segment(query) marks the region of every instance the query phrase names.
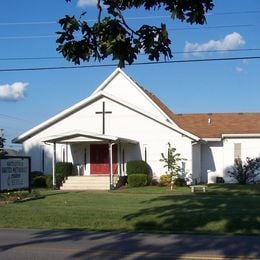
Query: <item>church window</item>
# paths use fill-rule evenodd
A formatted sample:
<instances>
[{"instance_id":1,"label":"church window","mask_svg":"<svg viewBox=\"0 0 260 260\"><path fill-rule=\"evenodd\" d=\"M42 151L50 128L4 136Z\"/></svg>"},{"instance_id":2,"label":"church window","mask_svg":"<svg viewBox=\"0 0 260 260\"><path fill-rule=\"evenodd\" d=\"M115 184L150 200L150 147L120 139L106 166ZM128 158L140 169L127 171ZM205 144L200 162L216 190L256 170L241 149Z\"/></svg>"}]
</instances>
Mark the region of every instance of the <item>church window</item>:
<instances>
[{"instance_id":1,"label":"church window","mask_svg":"<svg viewBox=\"0 0 260 260\"><path fill-rule=\"evenodd\" d=\"M234 143L234 159L236 159L240 158L241 160L241 143Z\"/></svg>"}]
</instances>

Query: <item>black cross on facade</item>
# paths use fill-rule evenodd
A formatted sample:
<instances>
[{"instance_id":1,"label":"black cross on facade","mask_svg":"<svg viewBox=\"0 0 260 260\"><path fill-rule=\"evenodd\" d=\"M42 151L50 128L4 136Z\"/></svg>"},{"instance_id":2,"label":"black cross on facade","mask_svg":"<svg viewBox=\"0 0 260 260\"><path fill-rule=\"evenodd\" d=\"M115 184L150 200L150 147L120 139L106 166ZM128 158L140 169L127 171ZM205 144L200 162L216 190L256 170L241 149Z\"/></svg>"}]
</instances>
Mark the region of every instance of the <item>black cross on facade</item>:
<instances>
[{"instance_id":1,"label":"black cross on facade","mask_svg":"<svg viewBox=\"0 0 260 260\"><path fill-rule=\"evenodd\" d=\"M105 114L110 114L113 112L111 111L105 111L105 102L102 102L102 111L99 111L95 113L98 114L102 114L102 134L105 134Z\"/></svg>"}]
</instances>

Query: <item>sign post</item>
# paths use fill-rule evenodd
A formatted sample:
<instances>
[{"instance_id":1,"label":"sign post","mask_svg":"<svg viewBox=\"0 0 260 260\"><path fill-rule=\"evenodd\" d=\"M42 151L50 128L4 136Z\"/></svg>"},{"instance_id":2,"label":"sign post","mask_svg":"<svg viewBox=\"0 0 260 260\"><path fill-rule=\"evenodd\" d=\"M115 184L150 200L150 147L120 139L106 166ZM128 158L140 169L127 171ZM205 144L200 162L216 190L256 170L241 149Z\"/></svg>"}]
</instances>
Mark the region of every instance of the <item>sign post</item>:
<instances>
[{"instance_id":1,"label":"sign post","mask_svg":"<svg viewBox=\"0 0 260 260\"><path fill-rule=\"evenodd\" d=\"M30 193L31 191L31 183L30 179L31 173L31 158L26 156L3 156L5 157L0 157L0 192L6 191L23 190L29 190Z\"/></svg>"}]
</instances>

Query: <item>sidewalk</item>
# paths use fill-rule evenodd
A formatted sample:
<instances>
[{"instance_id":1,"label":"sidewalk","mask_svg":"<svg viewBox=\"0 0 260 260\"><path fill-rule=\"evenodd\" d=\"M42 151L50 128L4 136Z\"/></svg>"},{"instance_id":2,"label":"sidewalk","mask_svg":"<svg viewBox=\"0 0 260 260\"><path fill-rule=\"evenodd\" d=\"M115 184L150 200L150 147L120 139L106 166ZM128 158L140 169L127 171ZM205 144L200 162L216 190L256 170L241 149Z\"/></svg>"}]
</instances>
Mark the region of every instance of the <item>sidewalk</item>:
<instances>
[{"instance_id":1,"label":"sidewalk","mask_svg":"<svg viewBox=\"0 0 260 260\"><path fill-rule=\"evenodd\" d=\"M216 260L221 259L260 259L260 236L224 236L202 235L174 235L154 234L132 233L104 232L71 231L61 230L55 230L5 229L0 229L0 258L3 259L92 259L201 259L212 259Z\"/></svg>"}]
</instances>

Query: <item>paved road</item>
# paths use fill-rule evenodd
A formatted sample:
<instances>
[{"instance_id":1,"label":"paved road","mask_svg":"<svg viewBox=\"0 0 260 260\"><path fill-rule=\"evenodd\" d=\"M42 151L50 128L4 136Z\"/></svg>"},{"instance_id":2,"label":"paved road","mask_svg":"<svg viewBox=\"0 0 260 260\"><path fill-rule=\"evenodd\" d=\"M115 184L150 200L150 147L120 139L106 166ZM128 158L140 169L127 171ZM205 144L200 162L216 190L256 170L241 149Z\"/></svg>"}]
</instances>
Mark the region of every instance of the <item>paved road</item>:
<instances>
[{"instance_id":1,"label":"paved road","mask_svg":"<svg viewBox=\"0 0 260 260\"><path fill-rule=\"evenodd\" d=\"M60 259L159 259L197 259L201 260L210 259L214 260L225 259L260 259L260 236L219 236L197 235L171 235L153 234L131 233L102 232L67 231L61 230L57 231L45 230L0 229L0 259L6 260L11 259L27 260L32 259L43 260Z\"/></svg>"}]
</instances>

